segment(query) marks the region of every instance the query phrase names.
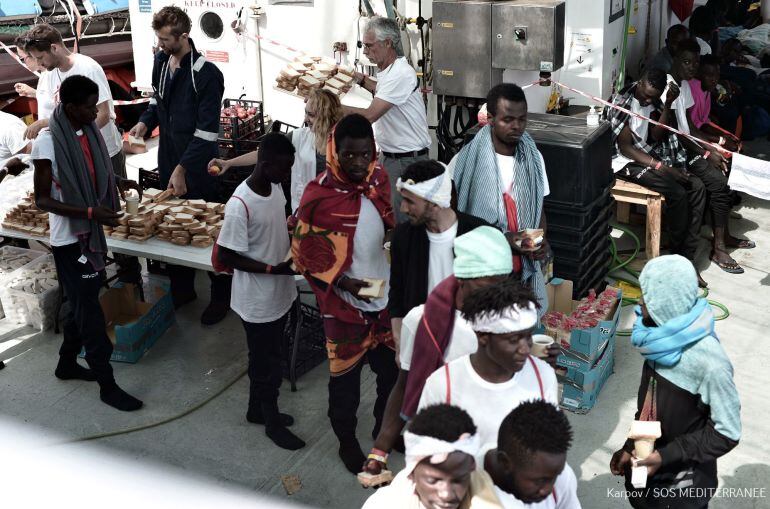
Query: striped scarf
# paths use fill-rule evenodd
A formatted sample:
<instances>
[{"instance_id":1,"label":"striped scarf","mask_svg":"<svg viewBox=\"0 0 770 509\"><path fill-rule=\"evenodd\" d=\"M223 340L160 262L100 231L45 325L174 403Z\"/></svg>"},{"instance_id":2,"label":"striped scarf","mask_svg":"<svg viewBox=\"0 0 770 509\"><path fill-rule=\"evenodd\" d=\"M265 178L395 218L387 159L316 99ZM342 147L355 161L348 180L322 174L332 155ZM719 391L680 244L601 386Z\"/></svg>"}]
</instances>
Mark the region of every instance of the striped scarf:
<instances>
[{"instance_id":1,"label":"striped scarf","mask_svg":"<svg viewBox=\"0 0 770 509\"><path fill-rule=\"evenodd\" d=\"M509 228L503 196L506 191L503 186L492 138L491 128L488 124L482 128L473 139L459 152L455 161L453 178L457 189L458 199L458 210L485 220L506 233ZM542 177L541 158L535 143L531 136L525 132L519 142L515 153L513 197L516 204L518 229L539 228L544 196L544 183ZM521 278L536 294L540 307L538 312L540 316L547 310L547 298L545 290L545 281L539 263L527 257L522 257L523 264Z\"/></svg>"}]
</instances>

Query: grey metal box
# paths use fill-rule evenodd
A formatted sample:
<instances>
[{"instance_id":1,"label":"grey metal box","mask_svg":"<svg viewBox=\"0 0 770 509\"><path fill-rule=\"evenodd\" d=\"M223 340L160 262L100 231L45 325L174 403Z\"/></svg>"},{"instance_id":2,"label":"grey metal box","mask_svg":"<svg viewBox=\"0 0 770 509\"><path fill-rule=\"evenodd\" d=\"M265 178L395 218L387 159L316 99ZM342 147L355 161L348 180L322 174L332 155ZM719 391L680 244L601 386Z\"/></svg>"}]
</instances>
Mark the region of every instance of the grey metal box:
<instances>
[{"instance_id":1,"label":"grey metal box","mask_svg":"<svg viewBox=\"0 0 770 509\"><path fill-rule=\"evenodd\" d=\"M493 86L502 82L503 69L494 69L492 65L492 4L488 1L435 0L432 5L433 17L432 47L434 72L433 77L433 90L435 94L461 97L484 98Z\"/></svg>"},{"instance_id":2,"label":"grey metal box","mask_svg":"<svg viewBox=\"0 0 770 509\"><path fill-rule=\"evenodd\" d=\"M565 7L564 0L515 0L503 2L495 2L492 7L492 65L496 68L519 70L555 70L562 67L564 55ZM551 63L553 69L541 69L541 63ZM520 38L523 30L524 37Z\"/></svg>"}]
</instances>

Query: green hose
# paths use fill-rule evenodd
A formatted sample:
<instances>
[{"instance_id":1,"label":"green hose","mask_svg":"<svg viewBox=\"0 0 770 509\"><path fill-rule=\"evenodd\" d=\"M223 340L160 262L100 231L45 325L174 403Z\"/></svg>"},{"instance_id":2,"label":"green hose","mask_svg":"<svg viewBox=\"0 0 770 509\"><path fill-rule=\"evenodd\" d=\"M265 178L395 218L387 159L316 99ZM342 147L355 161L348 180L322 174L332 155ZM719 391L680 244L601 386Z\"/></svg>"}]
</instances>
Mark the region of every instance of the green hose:
<instances>
[{"instance_id":1,"label":"green hose","mask_svg":"<svg viewBox=\"0 0 770 509\"><path fill-rule=\"evenodd\" d=\"M610 251L612 255L613 264L608 271L608 275L614 279L620 281L639 287L638 280L640 273L628 267L628 266L636 257L640 251L641 245L640 240L633 231L625 227L618 225L612 225L613 228L619 230L628 235L633 239L635 244L632 254L624 260L620 258L615 240L611 235L610 238ZM707 300L710 305L719 309L722 313L715 316L714 321L724 320L730 316L730 310L723 304L714 300ZM621 302L621 307L638 304L639 299L631 297L622 297ZM631 336L631 329L615 331L617 336L626 337ZM709 290L705 287L699 298L707 298L709 294ZM633 277L631 278L621 275L623 271Z\"/></svg>"},{"instance_id":2,"label":"green hose","mask_svg":"<svg viewBox=\"0 0 770 509\"><path fill-rule=\"evenodd\" d=\"M127 434L152 428L166 424L186 416L201 408L222 394L239 380L248 372L245 368L221 388L200 402L186 409L182 412L161 420L143 425L93 435L64 441L63 444L89 441L99 439Z\"/></svg>"}]
</instances>

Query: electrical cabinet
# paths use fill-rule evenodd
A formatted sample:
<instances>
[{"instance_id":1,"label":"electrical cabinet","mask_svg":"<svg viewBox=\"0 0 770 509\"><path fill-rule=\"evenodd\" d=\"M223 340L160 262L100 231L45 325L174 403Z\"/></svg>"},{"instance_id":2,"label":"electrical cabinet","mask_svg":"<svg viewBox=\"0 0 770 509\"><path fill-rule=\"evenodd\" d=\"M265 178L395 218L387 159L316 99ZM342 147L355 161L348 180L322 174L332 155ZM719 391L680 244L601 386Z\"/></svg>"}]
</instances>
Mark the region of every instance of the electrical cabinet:
<instances>
[{"instance_id":1,"label":"electrical cabinet","mask_svg":"<svg viewBox=\"0 0 770 509\"><path fill-rule=\"evenodd\" d=\"M565 4L563 0L514 0L516 1L494 2L492 6L492 64L493 68L530 71L541 70L550 72L562 67L564 55L564 42Z\"/></svg>"},{"instance_id":2,"label":"electrical cabinet","mask_svg":"<svg viewBox=\"0 0 770 509\"><path fill-rule=\"evenodd\" d=\"M493 86L501 82L504 69L546 71L554 71L563 65L564 53L565 0L513 0L503 1L433 0L433 38L432 45L433 67L433 89L435 94L460 97L483 98Z\"/></svg>"},{"instance_id":3,"label":"electrical cabinet","mask_svg":"<svg viewBox=\"0 0 770 509\"><path fill-rule=\"evenodd\" d=\"M443 0L433 2L433 89L436 94L461 97L484 98L491 87L502 82L503 69L492 68L492 13L490 1L471 1Z\"/></svg>"}]
</instances>

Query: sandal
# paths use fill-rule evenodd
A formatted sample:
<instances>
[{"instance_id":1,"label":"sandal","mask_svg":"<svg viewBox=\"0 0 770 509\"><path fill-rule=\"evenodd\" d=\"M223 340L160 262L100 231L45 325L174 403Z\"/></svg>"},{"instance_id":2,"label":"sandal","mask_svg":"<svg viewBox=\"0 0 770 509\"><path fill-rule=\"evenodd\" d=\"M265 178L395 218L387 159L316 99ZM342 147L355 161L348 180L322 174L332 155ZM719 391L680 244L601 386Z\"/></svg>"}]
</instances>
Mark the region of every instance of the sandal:
<instances>
[{"instance_id":1,"label":"sandal","mask_svg":"<svg viewBox=\"0 0 770 509\"><path fill-rule=\"evenodd\" d=\"M711 261L724 271L731 274L742 274L746 271L735 261L731 262L718 262L716 259L712 258Z\"/></svg>"},{"instance_id":2,"label":"sandal","mask_svg":"<svg viewBox=\"0 0 770 509\"><path fill-rule=\"evenodd\" d=\"M752 249L756 247L756 246L755 242L747 239L735 239L738 240L737 244L727 246L736 249Z\"/></svg>"}]
</instances>

